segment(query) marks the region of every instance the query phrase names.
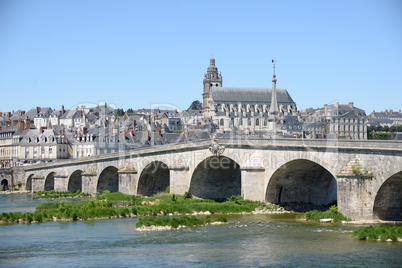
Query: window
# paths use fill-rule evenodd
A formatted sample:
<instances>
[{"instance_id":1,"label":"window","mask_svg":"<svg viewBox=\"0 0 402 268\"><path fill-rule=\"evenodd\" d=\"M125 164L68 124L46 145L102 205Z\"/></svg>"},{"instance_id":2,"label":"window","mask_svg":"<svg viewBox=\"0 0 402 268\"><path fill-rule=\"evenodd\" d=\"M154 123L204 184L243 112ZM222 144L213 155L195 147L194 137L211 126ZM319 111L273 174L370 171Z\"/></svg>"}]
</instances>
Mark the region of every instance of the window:
<instances>
[{"instance_id":1,"label":"window","mask_svg":"<svg viewBox=\"0 0 402 268\"><path fill-rule=\"evenodd\" d=\"M256 120L256 126L259 126L260 122L258 118Z\"/></svg>"}]
</instances>

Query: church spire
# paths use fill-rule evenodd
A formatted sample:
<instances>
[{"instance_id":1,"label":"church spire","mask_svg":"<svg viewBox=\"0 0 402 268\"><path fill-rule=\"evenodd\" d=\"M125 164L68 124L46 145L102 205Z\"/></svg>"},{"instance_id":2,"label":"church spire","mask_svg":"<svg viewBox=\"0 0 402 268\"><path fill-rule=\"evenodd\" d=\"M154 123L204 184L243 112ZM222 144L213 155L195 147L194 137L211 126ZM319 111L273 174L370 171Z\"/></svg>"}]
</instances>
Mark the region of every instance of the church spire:
<instances>
[{"instance_id":1,"label":"church spire","mask_svg":"<svg viewBox=\"0 0 402 268\"><path fill-rule=\"evenodd\" d=\"M214 87L222 87L222 75L218 72L218 68L215 65L215 59L211 57L210 61L210 65L207 69L207 71L204 77L203 83L204 87L203 92L203 109L204 115L208 116L208 114L212 107L209 106L211 106L212 96L211 88Z\"/></svg>"},{"instance_id":2,"label":"church spire","mask_svg":"<svg viewBox=\"0 0 402 268\"><path fill-rule=\"evenodd\" d=\"M273 115L277 115L279 111L278 105L277 102L277 98L276 81L277 81L275 71L275 62L276 61L272 60L273 66L273 71L272 88L272 95L270 108L269 113Z\"/></svg>"}]
</instances>

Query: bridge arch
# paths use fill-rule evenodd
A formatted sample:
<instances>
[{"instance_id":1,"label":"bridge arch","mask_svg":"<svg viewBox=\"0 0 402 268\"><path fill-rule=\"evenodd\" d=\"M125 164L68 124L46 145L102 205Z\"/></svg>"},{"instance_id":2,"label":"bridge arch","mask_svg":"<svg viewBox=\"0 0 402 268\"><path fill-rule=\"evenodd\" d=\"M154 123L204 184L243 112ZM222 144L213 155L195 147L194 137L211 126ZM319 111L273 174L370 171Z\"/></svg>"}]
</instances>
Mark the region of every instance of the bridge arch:
<instances>
[{"instance_id":1,"label":"bridge arch","mask_svg":"<svg viewBox=\"0 0 402 268\"><path fill-rule=\"evenodd\" d=\"M82 191L82 170L75 170L69 177L67 191L71 192L75 192L78 190Z\"/></svg>"},{"instance_id":2,"label":"bridge arch","mask_svg":"<svg viewBox=\"0 0 402 268\"><path fill-rule=\"evenodd\" d=\"M170 184L170 171L168 167L164 162L158 161L153 161L148 164L145 167L142 171L139 178L138 185L137 194L144 196L151 196L159 192L164 192Z\"/></svg>"},{"instance_id":3,"label":"bridge arch","mask_svg":"<svg viewBox=\"0 0 402 268\"><path fill-rule=\"evenodd\" d=\"M34 175L35 174L30 174L27 179L25 185L25 190L28 191L32 191L32 179Z\"/></svg>"},{"instance_id":4,"label":"bridge arch","mask_svg":"<svg viewBox=\"0 0 402 268\"><path fill-rule=\"evenodd\" d=\"M112 166L107 166L109 167L104 168L100 174L98 179L96 191L97 193L101 193L106 190L110 191L111 192L117 192L118 190L118 170L116 167Z\"/></svg>"},{"instance_id":5,"label":"bridge arch","mask_svg":"<svg viewBox=\"0 0 402 268\"><path fill-rule=\"evenodd\" d=\"M390 177L382 184L377 193L374 202L373 213L375 217L381 220L402 221L402 170L401 172L396 173Z\"/></svg>"},{"instance_id":6,"label":"bridge arch","mask_svg":"<svg viewBox=\"0 0 402 268\"><path fill-rule=\"evenodd\" d=\"M4 191L9 190L9 183L7 179L3 179L2 181L1 179L1 190Z\"/></svg>"},{"instance_id":7,"label":"bridge arch","mask_svg":"<svg viewBox=\"0 0 402 268\"><path fill-rule=\"evenodd\" d=\"M241 173L239 164L229 157L223 156L212 156L205 159L197 165L192 175L190 183L190 188L189 190L193 196L200 198L217 200L218 201L222 201L233 195L237 196L241 195Z\"/></svg>"},{"instance_id":8,"label":"bridge arch","mask_svg":"<svg viewBox=\"0 0 402 268\"><path fill-rule=\"evenodd\" d=\"M337 201L337 183L334 175L331 174L327 169L313 161L305 159L298 159L287 162L276 170L271 177L267 186L265 200L270 203L283 204L295 202L310 203L318 205L324 205L335 204Z\"/></svg>"},{"instance_id":9,"label":"bridge arch","mask_svg":"<svg viewBox=\"0 0 402 268\"><path fill-rule=\"evenodd\" d=\"M44 191L47 191L54 190L54 177L56 173L57 172L52 172L47 175L45 180Z\"/></svg>"}]
</instances>

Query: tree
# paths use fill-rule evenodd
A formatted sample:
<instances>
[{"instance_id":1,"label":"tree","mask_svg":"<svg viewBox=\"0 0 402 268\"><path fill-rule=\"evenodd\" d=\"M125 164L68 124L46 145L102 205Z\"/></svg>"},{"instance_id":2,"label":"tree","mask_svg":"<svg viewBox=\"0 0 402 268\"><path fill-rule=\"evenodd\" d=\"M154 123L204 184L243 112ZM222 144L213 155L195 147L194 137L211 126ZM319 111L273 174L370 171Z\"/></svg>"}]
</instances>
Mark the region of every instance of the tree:
<instances>
[{"instance_id":1,"label":"tree","mask_svg":"<svg viewBox=\"0 0 402 268\"><path fill-rule=\"evenodd\" d=\"M123 116L125 112L124 111L123 109L119 109L119 107L116 111L117 116Z\"/></svg>"},{"instance_id":2,"label":"tree","mask_svg":"<svg viewBox=\"0 0 402 268\"><path fill-rule=\"evenodd\" d=\"M133 109L131 108L130 107L127 111L127 113L134 113Z\"/></svg>"},{"instance_id":3,"label":"tree","mask_svg":"<svg viewBox=\"0 0 402 268\"><path fill-rule=\"evenodd\" d=\"M383 127L380 125L379 125L375 127L375 131L379 132L383 131Z\"/></svg>"},{"instance_id":4,"label":"tree","mask_svg":"<svg viewBox=\"0 0 402 268\"><path fill-rule=\"evenodd\" d=\"M202 103L198 100L194 101L193 101L189 108L186 110L202 110Z\"/></svg>"}]
</instances>

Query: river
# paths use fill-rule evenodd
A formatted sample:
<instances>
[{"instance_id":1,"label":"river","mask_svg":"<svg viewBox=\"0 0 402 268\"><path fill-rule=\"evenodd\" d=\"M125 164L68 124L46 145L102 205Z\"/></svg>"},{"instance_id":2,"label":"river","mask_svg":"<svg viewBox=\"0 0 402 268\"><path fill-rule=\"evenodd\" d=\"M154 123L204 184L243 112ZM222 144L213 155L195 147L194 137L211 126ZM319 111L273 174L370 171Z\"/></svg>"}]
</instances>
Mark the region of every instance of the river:
<instances>
[{"instance_id":1,"label":"river","mask_svg":"<svg viewBox=\"0 0 402 268\"><path fill-rule=\"evenodd\" d=\"M29 224L0 225L0 267L208 267L402 267L402 243L375 242L361 241L351 238L352 231L361 226L334 224L324 224L295 221L295 214L281 214L277 215L233 215L228 217L229 224L167 231L149 232L140 232L135 230L136 218L128 218L107 220ZM39 201L32 201L30 195L0 195L0 212L9 211L32 211Z\"/></svg>"}]
</instances>

